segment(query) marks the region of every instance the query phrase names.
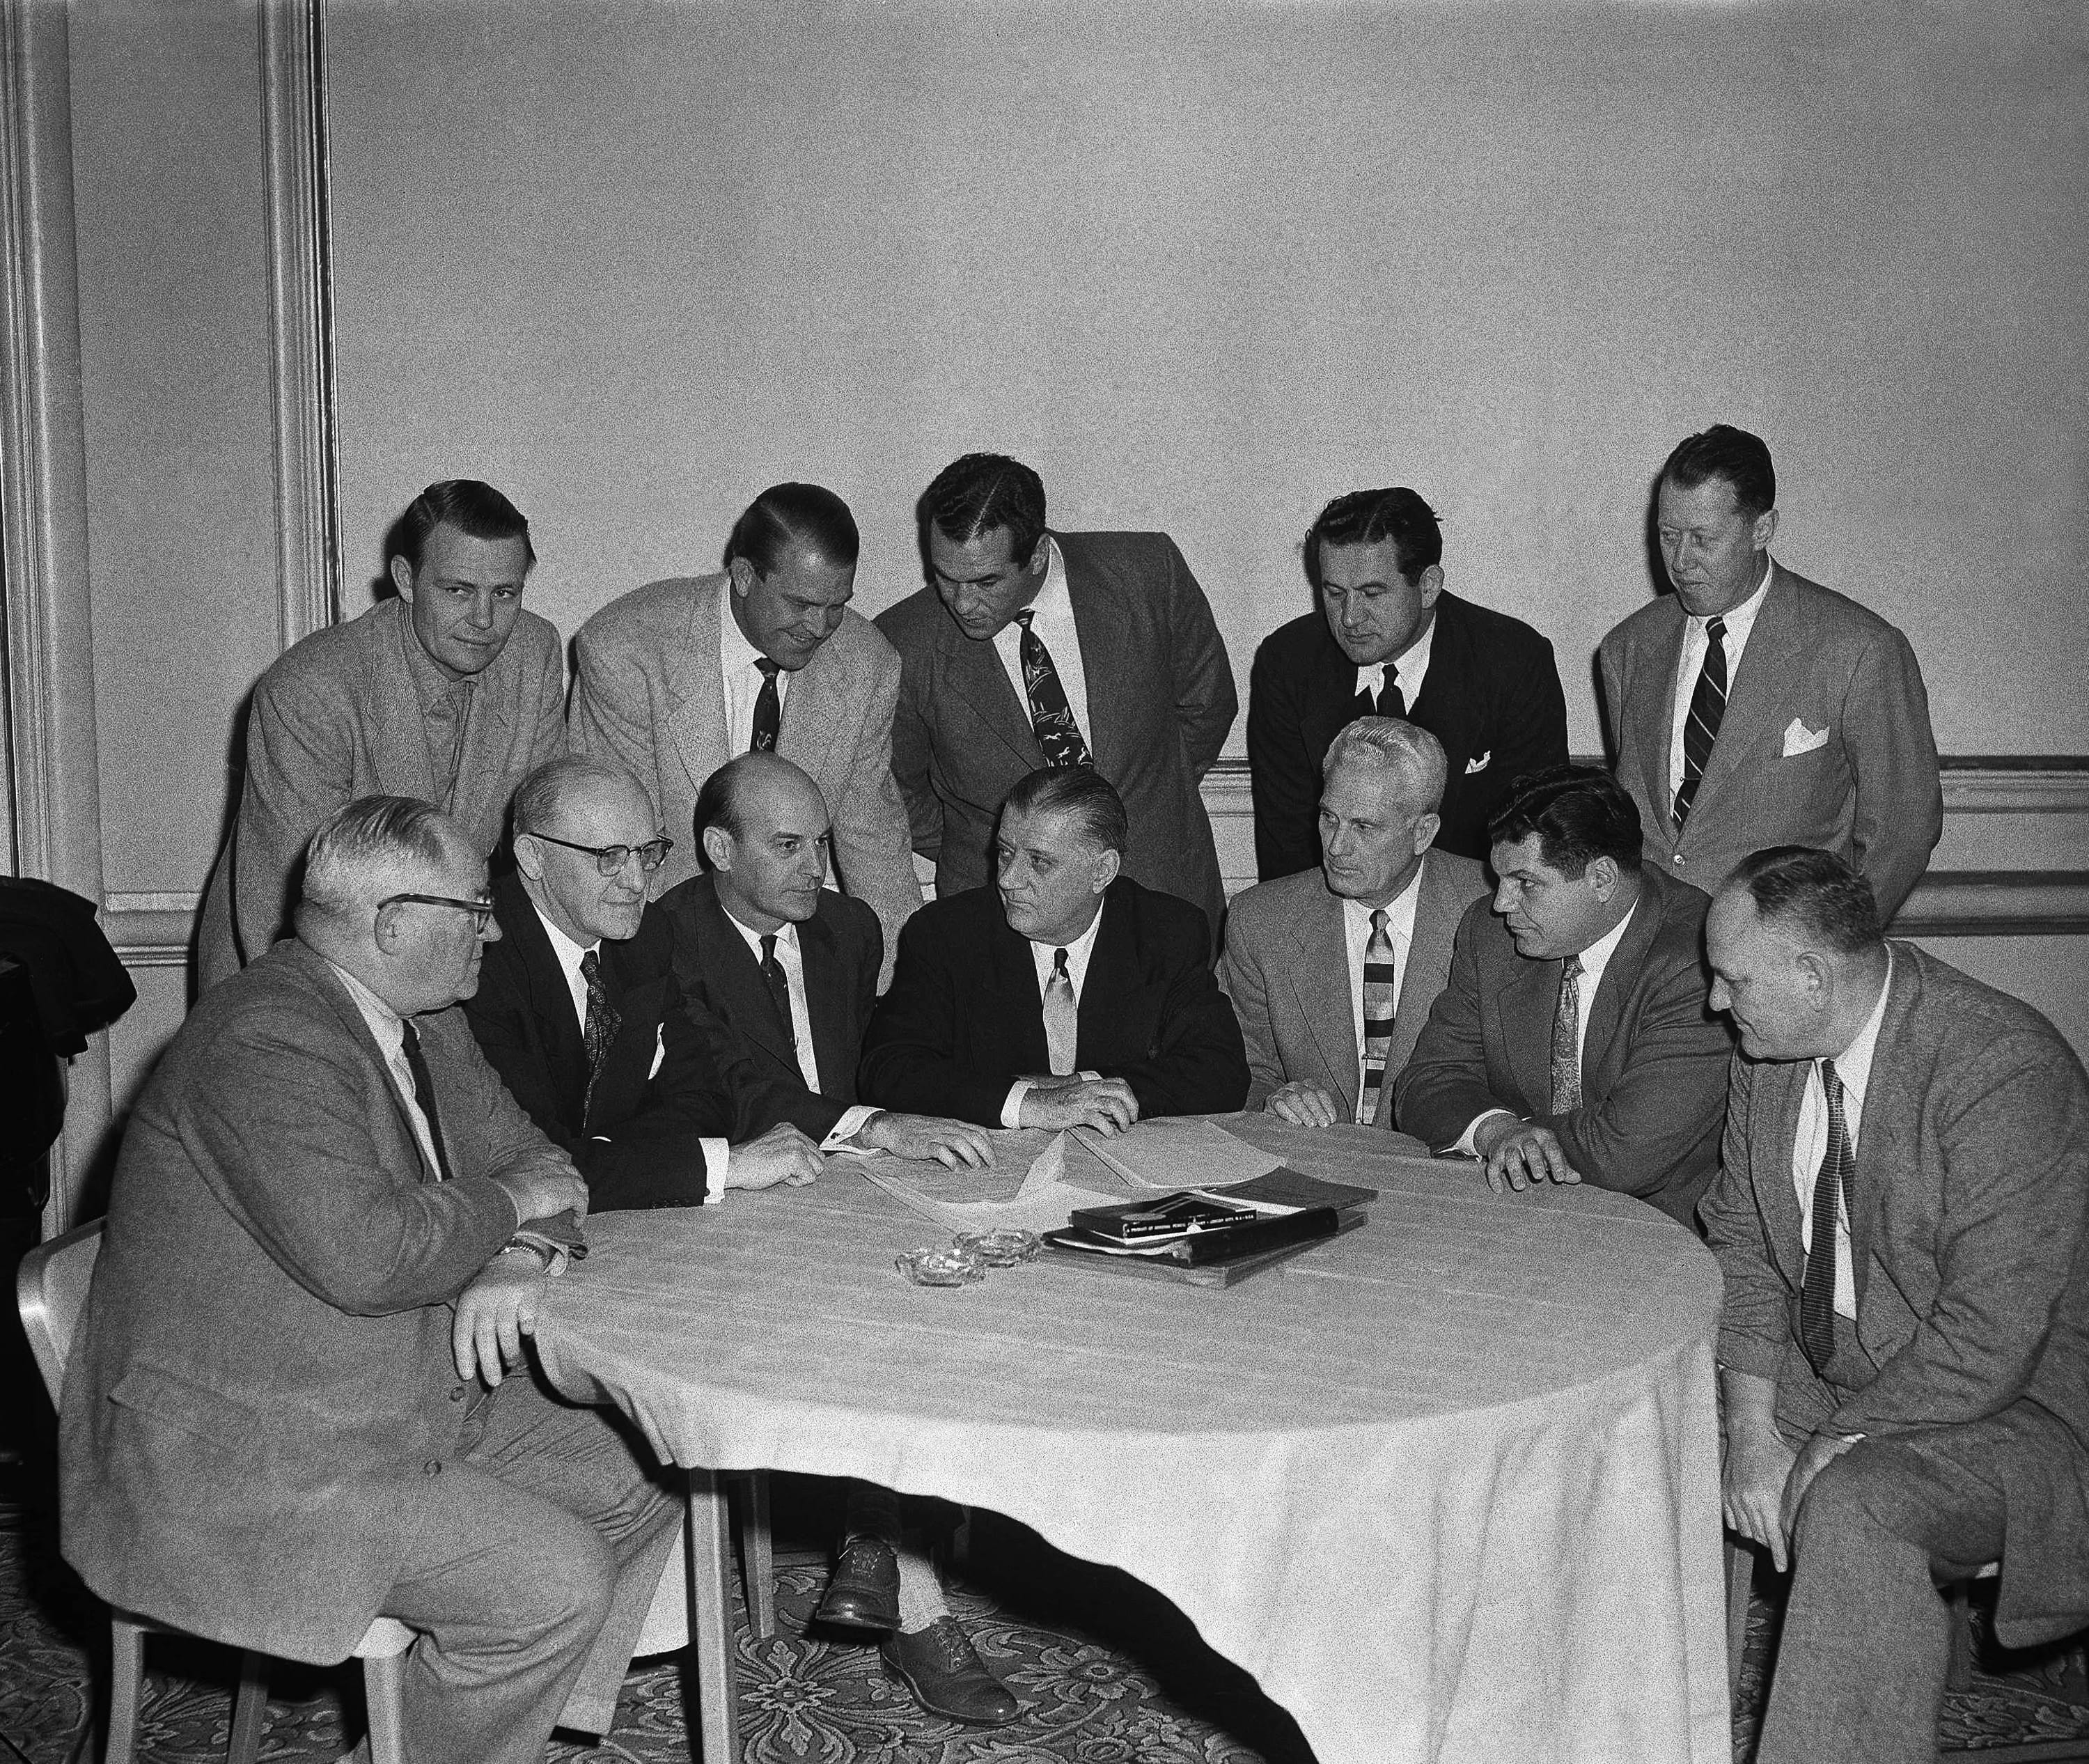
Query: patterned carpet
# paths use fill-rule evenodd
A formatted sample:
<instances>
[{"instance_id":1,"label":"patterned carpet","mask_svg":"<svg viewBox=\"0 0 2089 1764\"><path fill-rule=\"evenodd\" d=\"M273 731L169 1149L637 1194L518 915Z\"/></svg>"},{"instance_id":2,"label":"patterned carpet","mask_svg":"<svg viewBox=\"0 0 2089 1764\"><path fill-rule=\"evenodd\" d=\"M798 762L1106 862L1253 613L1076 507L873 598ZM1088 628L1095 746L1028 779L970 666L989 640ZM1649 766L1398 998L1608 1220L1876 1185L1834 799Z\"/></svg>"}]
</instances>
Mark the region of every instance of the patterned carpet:
<instances>
[{"instance_id":1,"label":"patterned carpet","mask_svg":"<svg viewBox=\"0 0 2089 1764\"><path fill-rule=\"evenodd\" d=\"M736 1663L744 1764L1312 1764L1295 1725L1242 1673L1203 1647L1180 1613L1129 1577L1062 1556L1022 1528L981 1515L970 1561L952 1589L951 1606L1025 1706L1018 1723L1001 1729L969 1728L924 1712L883 1672L874 1647L806 1629L827 1571L815 1543L829 1517L816 1486L779 1478L779 1633L765 1643L739 1628ZM56 1558L47 1506L34 1496L0 1502L0 1760L64 1764L84 1758L100 1611ZM1981 1657L1971 1692L1950 1699L1945 1748L1991 1760L2089 1758L2089 1699L2060 1655L2005 1660ZM165 1639L151 1646L140 1764L216 1764L226 1743L233 1657L227 1651ZM672 1659L642 1663L626 1681L615 1732L598 1748L555 1743L549 1755L560 1764L685 1764L693 1693ZM360 1684L354 1672L278 1666L263 1755L272 1764L338 1758L361 1731ZM1757 1599L1735 1723L1736 1764L1748 1758L1774 1641L1775 1606Z\"/></svg>"}]
</instances>

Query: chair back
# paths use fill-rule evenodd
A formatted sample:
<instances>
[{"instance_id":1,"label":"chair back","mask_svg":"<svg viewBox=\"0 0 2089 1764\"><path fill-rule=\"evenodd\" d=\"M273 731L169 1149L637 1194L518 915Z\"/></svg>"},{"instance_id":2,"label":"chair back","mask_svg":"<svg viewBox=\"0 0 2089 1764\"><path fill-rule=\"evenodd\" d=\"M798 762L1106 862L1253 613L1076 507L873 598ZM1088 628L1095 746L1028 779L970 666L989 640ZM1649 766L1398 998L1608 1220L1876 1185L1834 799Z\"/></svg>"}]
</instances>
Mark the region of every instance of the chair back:
<instances>
[{"instance_id":1,"label":"chair back","mask_svg":"<svg viewBox=\"0 0 2089 1764\"><path fill-rule=\"evenodd\" d=\"M54 1409L61 1404L64 1370L79 1317L85 1304L102 1237L104 1221L97 1219L27 1253L20 1262L17 1279L18 1307L24 1328Z\"/></svg>"}]
</instances>

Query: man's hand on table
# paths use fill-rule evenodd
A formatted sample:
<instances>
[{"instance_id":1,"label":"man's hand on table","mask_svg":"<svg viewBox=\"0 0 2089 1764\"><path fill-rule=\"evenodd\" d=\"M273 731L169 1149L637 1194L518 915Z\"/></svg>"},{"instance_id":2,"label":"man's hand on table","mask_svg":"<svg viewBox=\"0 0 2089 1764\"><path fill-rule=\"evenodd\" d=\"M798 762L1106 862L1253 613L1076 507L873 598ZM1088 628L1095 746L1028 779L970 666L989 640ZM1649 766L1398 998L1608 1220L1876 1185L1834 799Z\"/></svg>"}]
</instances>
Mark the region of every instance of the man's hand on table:
<instances>
[{"instance_id":1,"label":"man's hand on table","mask_svg":"<svg viewBox=\"0 0 2089 1764\"><path fill-rule=\"evenodd\" d=\"M1338 1099L1323 1087L1309 1082L1290 1080L1271 1092L1263 1103L1264 1110L1287 1121L1308 1127L1322 1127L1345 1122L1349 1117Z\"/></svg>"},{"instance_id":2,"label":"man's hand on table","mask_svg":"<svg viewBox=\"0 0 2089 1764\"><path fill-rule=\"evenodd\" d=\"M1125 1131L1139 1118L1139 1103L1127 1081L1119 1079L1036 1080L1021 1098L1018 1118L1019 1126L1054 1130L1086 1127L1107 1136Z\"/></svg>"},{"instance_id":3,"label":"man's hand on table","mask_svg":"<svg viewBox=\"0 0 2089 1764\"><path fill-rule=\"evenodd\" d=\"M491 1178L508 1193L517 1208L518 1222L550 1218L570 1208L577 1221L586 1217L590 1195L585 1181L567 1153L547 1147L545 1152L526 1165L500 1170Z\"/></svg>"},{"instance_id":4,"label":"man's hand on table","mask_svg":"<svg viewBox=\"0 0 2089 1764\"><path fill-rule=\"evenodd\" d=\"M952 1119L881 1110L869 1118L855 1134L853 1144L909 1159L935 1160L946 1168L985 1169L993 1164L993 1145L985 1131L972 1124Z\"/></svg>"},{"instance_id":5,"label":"man's hand on table","mask_svg":"<svg viewBox=\"0 0 2089 1764\"><path fill-rule=\"evenodd\" d=\"M544 1262L534 1249L510 1247L497 1254L457 1298L453 1329L453 1356L459 1377L468 1381L476 1373L489 1388L498 1387L506 1372L521 1367L524 1358L523 1337L533 1334L546 1278Z\"/></svg>"},{"instance_id":6,"label":"man's hand on table","mask_svg":"<svg viewBox=\"0 0 2089 1764\"><path fill-rule=\"evenodd\" d=\"M753 1190L765 1189L776 1185L804 1186L814 1181L824 1166L824 1159L817 1145L794 1124L782 1122L752 1141L731 1148L721 1187Z\"/></svg>"},{"instance_id":7,"label":"man's hand on table","mask_svg":"<svg viewBox=\"0 0 2089 1764\"><path fill-rule=\"evenodd\" d=\"M1550 1128L1503 1114L1483 1121L1473 1134L1473 1145L1483 1164L1490 1188L1499 1194L1505 1186L1518 1191L1538 1182L1578 1183L1583 1179L1568 1159L1556 1135Z\"/></svg>"}]
</instances>

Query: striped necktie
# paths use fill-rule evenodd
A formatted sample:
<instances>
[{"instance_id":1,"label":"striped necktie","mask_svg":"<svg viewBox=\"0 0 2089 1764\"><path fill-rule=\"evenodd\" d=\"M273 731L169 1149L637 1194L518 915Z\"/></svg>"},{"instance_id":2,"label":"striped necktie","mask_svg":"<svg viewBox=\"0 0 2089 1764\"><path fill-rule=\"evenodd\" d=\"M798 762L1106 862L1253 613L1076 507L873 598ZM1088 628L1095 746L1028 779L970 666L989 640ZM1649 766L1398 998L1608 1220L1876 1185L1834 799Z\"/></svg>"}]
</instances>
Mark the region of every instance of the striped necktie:
<instances>
[{"instance_id":1,"label":"striped necktie","mask_svg":"<svg viewBox=\"0 0 2089 1764\"><path fill-rule=\"evenodd\" d=\"M1682 779L1675 797L1673 819L1679 835L1684 828L1710 758L1723 715L1727 694L1727 663L1723 645L1725 629L1722 618L1714 616L1706 623L1706 647L1701 671L1692 693L1684 734L1684 768Z\"/></svg>"},{"instance_id":2,"label":"striped necktie","mask_svg":"<svg viewBox=\"0 0 2089 1764\"><path fill-rule=\"evenodd\" d=\"M1563 965L1551 1039L1551 1112L1558 1115L1578 1109L1581 1101L1580 1040L1581 1009L1579 981L1582 970L1578 955L1568 957Z\"/></svg>"},{"instance_id":3,"label":"striped necktie","mask_svg":"<svg viewBox=\"0 0 2089 1764\"><path fill-rule=\"evenodd\" d=\"M1827 1145L1816 1177L1810 1210L1810 1235L1801 1298L1801 1346L1816 1372L1823 1376L1834 1353L1838 1202L1843 1217L1849 1212L1849 1188L1854 1175L1854 1160L1848 1139L1842 1084L1830 1058L1821 1062L1821 1074L1828 1113Z\"/></svg>"},{"instance_id":4,"label":"striped necktie","mask_svg":"<svg viewBox=\"0 0 2089 1764\"><path fill-rule=\"evenodd\" d=\"M1385 908L1373 909L1363 965L1363 1083L1357 1118L1362 1124L1377 1124L1386 1105L1384 1079L1394 1028L1397 992L1396 957Z\"/></svg>"}]
</instances>

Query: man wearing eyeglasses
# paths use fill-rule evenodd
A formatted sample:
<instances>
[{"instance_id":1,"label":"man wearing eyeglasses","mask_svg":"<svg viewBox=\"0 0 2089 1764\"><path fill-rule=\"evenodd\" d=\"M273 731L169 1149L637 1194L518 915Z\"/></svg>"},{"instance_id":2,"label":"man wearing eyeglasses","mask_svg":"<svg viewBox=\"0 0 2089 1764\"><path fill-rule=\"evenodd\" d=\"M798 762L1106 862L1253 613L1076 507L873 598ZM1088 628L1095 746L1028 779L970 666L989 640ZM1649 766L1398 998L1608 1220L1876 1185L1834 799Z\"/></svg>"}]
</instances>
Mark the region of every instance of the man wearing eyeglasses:
<instances>
[{"instance_id":1,"label":"man wearing eyeglasses","mask_svg":"<svg viewBox=\"0 0 2089 1764\"><path fill-rule=\"evenodd\" d=\"M516 872L495 883L491 905L500 933L465 1012L481 1049L517 1101L544 1131L575 1157L598 1210L715 1202L727 1190L809 1183L822 1167L820 1148L790 1120L789 1102L700 1016L686 1012L672 967L672 934L663 918L646 910L647 885L674 843L660 832L643 786L616 764L576 755L538 767L517 792L513 813Z\"/></svg>"}]
</instances>

